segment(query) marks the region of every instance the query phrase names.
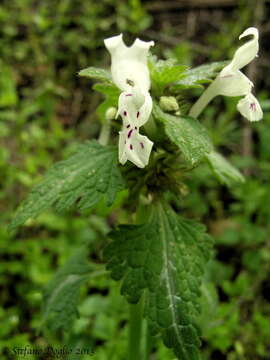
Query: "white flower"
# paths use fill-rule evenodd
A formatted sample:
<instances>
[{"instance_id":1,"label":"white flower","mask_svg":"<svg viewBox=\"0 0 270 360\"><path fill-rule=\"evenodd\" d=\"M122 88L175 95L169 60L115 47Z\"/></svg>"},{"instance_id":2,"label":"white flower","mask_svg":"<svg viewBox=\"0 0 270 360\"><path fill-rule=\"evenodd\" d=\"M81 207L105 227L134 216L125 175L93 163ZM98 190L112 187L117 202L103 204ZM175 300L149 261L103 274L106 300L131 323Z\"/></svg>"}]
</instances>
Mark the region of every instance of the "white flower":
<instances>
[{"instance_id":1,"label":"white flower","mask_svg":"<svg viewBox=\"0 0 270 360\"><path fill-rule=\"evenodd\" d=\"M122 34L105 40L105 45L111 55L111 66L112 78L114 82L122 91L119 97L117 117L120 114L123 120L123 128L119 135L119 160L121 164L125 164L127 160L131 161L137 166L141 168L145 167L148 163L153 143L145 136L139 135L139 128L147 122L151 114L152 108L152 99L149 93L150 85L150 80L149 71L147 65L147 55L150 47L154 45L154 41L146 42L136 39L131 47L128 47L123 43Z\"/></svg>"},{"instance_id":2,"label":"white flower","mask_svg":"<svg viewBox=\"0 0 270 360\"><path fill-rule=\"evenodd\" d=\"M241 115L251 121L258 121L263 117L263 113L259 103L257 99L255 98L253 94L250 93L238 102L237 107L238 111L242 114Z\"/></svg>"},{"instance_id":3,"label":"white flower","mask_svg":"<svg viewBox=\"0 0 270 360\"><path fill-rule=\"evenodd\" d=\"M245 96L245 98L239 101L237 107L241 114L251 121L257 121L262 118L263 114L257 99L251 94L253 84L240 70L254 59L257 55L259 49L258 38L258 31L255 27L250 27L243 32L239 37L239 39L248 36L252 36L252 39L240 47L235 53L231 62L225 67L222 70L216 78L190 110L190 116L197 117L207 104L217 95L230 96Z\"/></svg>"}]
</instances>

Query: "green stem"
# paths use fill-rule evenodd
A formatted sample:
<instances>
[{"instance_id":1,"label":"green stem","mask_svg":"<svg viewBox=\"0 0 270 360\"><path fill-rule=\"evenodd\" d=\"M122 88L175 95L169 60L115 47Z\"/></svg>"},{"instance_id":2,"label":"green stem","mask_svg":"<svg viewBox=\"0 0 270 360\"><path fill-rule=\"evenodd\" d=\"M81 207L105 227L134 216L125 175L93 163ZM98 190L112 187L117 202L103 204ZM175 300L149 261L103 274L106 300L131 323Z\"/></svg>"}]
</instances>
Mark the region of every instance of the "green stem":
<instances>
[{"instance_id":1,"label":"green stem","mask_svg":"<svg viewBox=\"0 0 270 360\"><path fill-rule=\"evenodd\" d=\"M142 296L140 300L137 304L130 304L130 311L129 334L129 343L128 356L128 360L140 360L141 358L141 345L143 317L143 307L144 303L143 298Z\"/></svg>"},{"instance_id":2,"label":"green stem","mask_svg":"<svg viewBox=\"0 0 270 360\"><path fill-rule=\"evenodd\" d=\"M190 116L194 118L197 118L204 109L213 98L217 95L214 86L215 80L203 93L200 97L191 108L189 113L189 117Z\"/></svg>"},{"instance_id":3,"label":"green stem","mask_svg":"<svg viewBox=\"0 0 270 360\"><path fill-rule=\"evenodd\" d=\"M109 140L111 128L111 122L107 120L103 123L101 129L98 141L99 141L100 144L104 146L107 145Z\"/></svg>"},{"instance_id":4,"label":"green stem","mask_svg":"<svg viewBox=\"0 0 270 360\"><path fill-rule=\"evenodd\" d=\"M144 322L144 330L143 347L142 356L141 360L148 360L150 356L151 352L152 344L153 339L152 338L150 335L148 327L148 324L146 320Z\"/></svg>"},{"instance_id":5,"label":"green stem","mask_svg":"<svg viewBox=\"0 0 270 360\"><path fill-rule=\"evenodd\" d=\"M148 332L147 320L143 318L144 309L145 301L145 294L143 294L137 304L129 304L129 333L128 356L128 360L148 360L150 354L151 346L148 338L146 339ZM146 206L140 202L140 206L137 210L135 223L138 224L144 222L147 218L149 222L152 215L152 207L148 205Z\"/></svg>"}]
</instances>

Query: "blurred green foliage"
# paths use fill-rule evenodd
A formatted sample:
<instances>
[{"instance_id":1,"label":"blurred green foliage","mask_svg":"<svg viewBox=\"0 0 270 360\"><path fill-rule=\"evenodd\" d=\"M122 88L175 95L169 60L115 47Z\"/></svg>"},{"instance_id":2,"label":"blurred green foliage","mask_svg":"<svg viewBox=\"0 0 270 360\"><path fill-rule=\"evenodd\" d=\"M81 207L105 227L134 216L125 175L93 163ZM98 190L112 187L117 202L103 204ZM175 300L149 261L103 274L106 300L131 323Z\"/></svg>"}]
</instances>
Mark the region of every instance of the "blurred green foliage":
<instances>
[{"instance_id":1,"label":"blurred green foliage","mask_svg":"<svg viewBox=\"0 0 270 360\"><path fill-rule=\"evenodd\" d=\"M61 159L73 149L74 143L97 136L100 125L94 111L102 97L89 89L89 81L77 76L79 70L91 65L100 67L108 65L109 58L103 46L104 38L123 31L131 39L149 29L157 35L161 30L169 36L176 36L166 17L159 28L148 1L141 4L139 0L120 1L104 0L99 2L78 0L54 0L39 2L32 0L3 0L0 5L0 169L1 173L0 206L0 291L0 344L1 360L16 359L13 349L26 346L39 347L53 346L60 348L65 345L95 350L95 359L125 360L127 305L119 294L119 287L106 274L89 280L82 287L78 312L80 317L73 322L69 333L53 332L42 328L41 308L44 289L58 268L84 244L89 246L89 260L98 266L102 263L102 251L106 243L106 234L114 223L127 221L127 214L116 206L113 216L103 219L109 213L101 203L94 211L79 215L75 212L66 214L45 213L27 224L14 239L6 233L6 225L10 222L15 208L25 195L55 161ZM265 119L260 123L253 125L254 158L241 157L243 126L235 108L236 99L218 99L204 111L202 120L209 130L214 143L227 155L233 154L230 160L241 169L251 169L246 182L230 191L209 175L209 168L203 165L193 171L183 203L185 213L206 223L216 240L216 256L209 266L203 287L203 312L201 318L204 341L202 349L205 360L269 360L270 354L270 242L270 187L269 183L270 159L270 125L269 102L264 100ZM200 64L201 60L216 61L228 59L237 45L236 38L250 23L251 10L247 7L241 7L224 15L219 31L205 32L195 43L208 44L209 50L200 52L200 47L193 46L194 39L187 39L173 48L161 41L156 51L176 59L184 65ZM174 359L173 354L156 340L156 360ZM267 99L267 87L257 93L260 100ZM200 89L196 89L189 97L199 94ZM89 359L88 355L82 355L80 359Z\"/></svg>"}]
</instances>

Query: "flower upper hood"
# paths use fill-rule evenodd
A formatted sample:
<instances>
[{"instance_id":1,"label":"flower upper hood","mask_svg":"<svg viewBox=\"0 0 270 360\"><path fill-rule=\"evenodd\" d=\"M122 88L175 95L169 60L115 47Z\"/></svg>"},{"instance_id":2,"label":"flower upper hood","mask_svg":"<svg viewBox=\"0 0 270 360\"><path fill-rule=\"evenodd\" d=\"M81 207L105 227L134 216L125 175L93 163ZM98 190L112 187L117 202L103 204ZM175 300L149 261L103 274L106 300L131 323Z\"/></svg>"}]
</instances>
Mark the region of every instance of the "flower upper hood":
<instances>
[{"instance_id":1,"label":"flower upper hood","mask_svg":"<svg viewBox=\"0 0 270 360\"><path fill-rule=\"evenodd\" d=\"M150 47L154 45L154 41L145 42L137 38L131 47L125 45L122 38L122 34L119 35L109 38L104 41L106 47L110 53L111 57L111 70L113 82L123 91L129 91L130 86L136 86L143 92L147 92L150 88L150 80L149 71L147 65L147 56Z\"/></svg>"},{"instance_id":2,"label":"flower upper hood","mask_svg":"<svg viewBox=\"0 0 270 360\"><path fill-rule=\"evenodd\" d=\"M239 36L239 40L247 36L253 35L253 38L243 45L238 49L236 51L231 62L221 71L220 76L224 76L230 73L241 69L248 64L256 57L258 53L259 47L258 39L259 39L258 31L255 27L251 27L247 29Z\"/></svg>"}]
</instances>

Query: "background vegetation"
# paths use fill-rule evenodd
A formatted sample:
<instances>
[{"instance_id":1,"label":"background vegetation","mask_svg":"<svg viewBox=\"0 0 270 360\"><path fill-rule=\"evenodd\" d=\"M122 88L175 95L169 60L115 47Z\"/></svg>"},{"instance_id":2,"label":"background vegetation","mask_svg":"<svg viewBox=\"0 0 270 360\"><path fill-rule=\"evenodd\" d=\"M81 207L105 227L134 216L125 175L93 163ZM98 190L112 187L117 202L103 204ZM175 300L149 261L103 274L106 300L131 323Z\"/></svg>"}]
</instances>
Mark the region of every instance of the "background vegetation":
<instances>
[{"instance_id":1,"label":"background vegetation","mask_svg":"<svg viewBox=\"0 0 270 360\"><path fill-rule=\"evenodd\" d=\"M145 40L154 39L157 44L153 52L165 58L174 57L179 63L191 66L230 58L237 46L237 37L247 27L256 25L261 29L260 56L247 70L256 85L256 92L263 106L265 114L264 120L257 124L246 124L236 111L236 99L218 98L207 109L201 119L207 126L215 144L247 177L246 182L230 191L208 175L208 169L202 165L192 174L182 210L192 218L200 219L206 224L216 240L216 254L208 269L203 289L203 313L200 321L203 331L203 354L205 360L270 360L270 186L269 182L270 158L270 121L268 93L269 87L269 3L262 1L199 0L185 1L128 1L104 0L97 2L90 0L49 0L41 2L33 0L3 0L0 5L0 166L1 170L0 207L1 226L0 231L0 354L1 360L17 359L12 350L16 347L61 347L65 344L93 349L97 360L125 360L127 305L120 296L118 285L103 274L84 283L80 296L79 318L71 323L67 333L41 328L42 292L55 272L83 243L89 243L91 261L102 264L102 251L106 242L106 234L115 223L127 221L125 211L116 207L111 217L103 204L90 213L81 214L75 213L58 214L49 212L28 223L14 239L5 231L16 207L52 164L67 155L76 143L97 136L101 124L94 111L102 99L99 93L92 92L90 82L77 76L79 70L88 66L109 67L109 58L102 39L124 31L126 41L131 43L137 35ZM157 342L155 360L175 359L173 354ZM189 95L191 100L201 92L197 90ZM82 355L80 359L89 359L89 355Z\"/></svg>"}]
</instances>

